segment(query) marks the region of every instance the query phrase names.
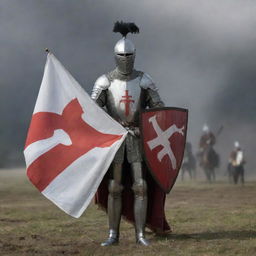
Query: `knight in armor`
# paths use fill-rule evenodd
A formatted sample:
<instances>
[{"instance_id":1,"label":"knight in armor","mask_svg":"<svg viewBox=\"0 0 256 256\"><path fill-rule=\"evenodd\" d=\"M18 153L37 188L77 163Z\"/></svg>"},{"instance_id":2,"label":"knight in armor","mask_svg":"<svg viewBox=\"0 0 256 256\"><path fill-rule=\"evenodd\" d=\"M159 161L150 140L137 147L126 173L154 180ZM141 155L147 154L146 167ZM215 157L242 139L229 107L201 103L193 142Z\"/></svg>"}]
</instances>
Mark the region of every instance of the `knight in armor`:
<instances>
[{"instance_id":1,"label":"knight in armor","mask_svg":"<svg viewBox=\"0 0 256 256\"><path fill-rule=\"evenodd\" d=\"M166 220L164 214L164 205L165 195L158 189L156 184L152 186L152 181L148 181L148 176L143 163L141 148L141 141L139 127L139 115L141 110L147 108L156 108L164 106L159 96L157 87L150 76L144 72L135 70L134 65L136 50L134 45L127 37L127 33L139 33L139 28L133 23L116 22L114 26L113 32L120 32L123 36L116 44L114 49L116 68L108 73L101 76L96 80L91 97L98 105L106 110L109 115L127 129L128 135L116 154L111 166L96 195L96 202L101 206L105 207L108 214L109 226L109 235L106 241L100 245L106 246L117 244L119 240L119 228L121 215L135 223L136 243L146 246L150 243L145 239L145 227L146 225L154 231L165 232L171 230ZM159 204L158 221L151 209L158 209L153 204ZM150 194L153 198L148 198Z\"/></svg>"},{"instance_id":2,"label":"knight in armor","mask_svg":"<svg viewBox=\"0 0 256 256\"><path fill-rule=\"evenodd\" d=\"M231 151L229 158L229 164L228 169L229 167L229 174L233 177L233 181L236 185L237 184L240 177L241 184L244 184L244 163L245 165L244 153L241 148L240 143L237 141L235 141L234 144L234 150Z\"/></svg>"}]
</instances>

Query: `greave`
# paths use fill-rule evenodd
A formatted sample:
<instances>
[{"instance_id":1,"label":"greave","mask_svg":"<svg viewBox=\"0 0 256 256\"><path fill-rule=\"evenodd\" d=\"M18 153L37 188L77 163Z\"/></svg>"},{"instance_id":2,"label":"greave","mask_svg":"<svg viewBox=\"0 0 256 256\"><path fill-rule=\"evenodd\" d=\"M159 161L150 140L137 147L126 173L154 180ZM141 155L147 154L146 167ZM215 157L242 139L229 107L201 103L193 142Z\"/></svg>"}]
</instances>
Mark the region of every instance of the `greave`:
<instances>
[{"instance_id":1,"label":"greave","mask_svg":"<svg viewBox=\"0 0 256 256\"><path fill-rule=\"evenodd\" d=\"M122 205L121 198L121 193L115 195L109 194L108 201L108 209L109 227L110 231L113 230L116 234L118 238L119 235L119 230L121 215L121 209Z\"/></svg>"},{"instance_id":2,"label":"greave","mask_svg":"<svg viewBox=\"0 0 256 256\"><path fill-rule=\"evenodd\" d=\"M136 239L137 243L144 244L142 245L147 245L149 244L145 238L145 228L147 213L147 200L148 202L147 195L147 187L146 182L142 179L137 183L133 184L134 198L135 198L134 203L134 207L135 225Z\"/></svg>"},{"instance_id":3,"label":"greave","mask_svg":"<svg viewBox=\"0 0 256 256\"><path fill-rule=\"evenodd\" d=\"M143 196L135 196L134 208L135 224L136 238L138 242L139 238L145 237L145 226L146 222L147 206L147 196L141 197Z\"/></svg>"},{"instance_id":4,"label":"greave","mask_svg":"<svg viewBox=\"0 0 256 256\"><path fill-rule=\"evenodd\" d=\"M122 203L121 194L123 187L117 183L113 180L111 180L109 185L108 206L109 229L109 236L107 240L100 245L105 246L106 246L118 243L119 239L119 229L121 217L121 213Z\"/></svg>"}]
</instances>

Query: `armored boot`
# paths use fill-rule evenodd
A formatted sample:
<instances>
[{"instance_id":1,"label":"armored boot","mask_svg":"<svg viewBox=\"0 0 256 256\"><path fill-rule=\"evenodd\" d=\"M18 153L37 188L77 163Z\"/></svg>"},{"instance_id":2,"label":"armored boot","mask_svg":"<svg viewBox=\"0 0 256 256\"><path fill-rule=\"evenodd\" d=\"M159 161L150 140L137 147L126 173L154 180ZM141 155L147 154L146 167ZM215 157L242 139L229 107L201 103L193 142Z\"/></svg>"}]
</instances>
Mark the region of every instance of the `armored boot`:
<instances>
[{"instance_id":1,"label":"armored boot","mask_svg":"<svg viewBox=\"0 0 256 256\"><path fill-rule=\"evenodd\" d=\"M146 183L142 178L139 182L134 184L133 187L134 195L135 199L134 204L135 227L136 237L136 242L141 245L146 246L150 245L149 244L149 243L145 237L145 229L147 210L147 187Z\"/></svg>"},{"instance_id":2,"label":"armored boot","mask_svg":"<svg viewBox=\"0 0 256 256\"><path fill-rule=\"evenodd\" d=\"M123 186L119 184L114 180L110 180L109 186L108 207L109 228L109 236L107 240L105 242L101 243L101 246L105 246L114 245L118 243L119 241L119 230L121 215L121 209L122 205L121 200L121 195L123 188Z\"/></svg>"},{"instance_id":3,"label":"armored boot","mask_svg":"<svg viewBox=\"0 0 256 256\"><path fill-rule=\"evenodd\" d=\"M114 230L110 229L109 232L109 236L106 241L101 243L101 246L107 246L114 245L118 244L119 240L119 234Z\"/></svg>"}]
</instances>

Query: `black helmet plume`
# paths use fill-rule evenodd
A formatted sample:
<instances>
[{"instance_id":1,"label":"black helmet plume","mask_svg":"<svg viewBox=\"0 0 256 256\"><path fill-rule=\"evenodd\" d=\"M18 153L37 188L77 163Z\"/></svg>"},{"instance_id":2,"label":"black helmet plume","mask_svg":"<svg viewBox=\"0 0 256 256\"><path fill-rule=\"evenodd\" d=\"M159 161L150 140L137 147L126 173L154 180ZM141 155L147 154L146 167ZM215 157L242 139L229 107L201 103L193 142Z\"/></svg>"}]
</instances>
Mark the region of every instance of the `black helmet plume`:
<instances>
[{"instance_id":1,"label":"black helmet plume","mask_svg":"<svg viewBox=\"0 0 256 256\"><path fill-rule=\"evenodd\" d=\"M125 37L126 37L128 33L139 33L139 29L135 23L128 23L121 21L116 21L114 25L113 32L118 33L118 32L122 34L124 38Z\"/></svg>"}]
</instances>

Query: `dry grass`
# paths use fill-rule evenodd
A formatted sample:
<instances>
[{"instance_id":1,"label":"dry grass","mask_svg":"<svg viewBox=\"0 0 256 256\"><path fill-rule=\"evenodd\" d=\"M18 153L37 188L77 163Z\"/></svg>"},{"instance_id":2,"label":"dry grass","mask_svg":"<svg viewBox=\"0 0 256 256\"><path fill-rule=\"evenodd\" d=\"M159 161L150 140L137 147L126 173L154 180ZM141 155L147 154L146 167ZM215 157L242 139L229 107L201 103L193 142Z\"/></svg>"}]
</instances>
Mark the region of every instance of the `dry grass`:
<instances>
[{"instance_id":1,"label":"dry grass","mask_svg":"<svg viewBox=\"0 0 256 256\"><path fill-rule=\"evenodd\" d=\"M195 182L177 183L168 197L166 207L166 215L173 228L173 233L166 237L156 237L152 233L146 232L151 244L148 248L137 246L134 241L134 230L131 225L123 221L121 227L121 238L120 245L102 249L98 244L106 238L107 230L107 219L105 213L101 211L92 203L80 219L75 219L66 215L39 193L26 179L24 170L8 171L0 171L0 256L13 255L25 256L36 255L50 256L65 255L174 255L198 255L202 256L221 255L256 255L256 182L250 182L243 186L235 186L220 182L213 185L209 185L202 182Z\"/></svg>"}]
</instances>

